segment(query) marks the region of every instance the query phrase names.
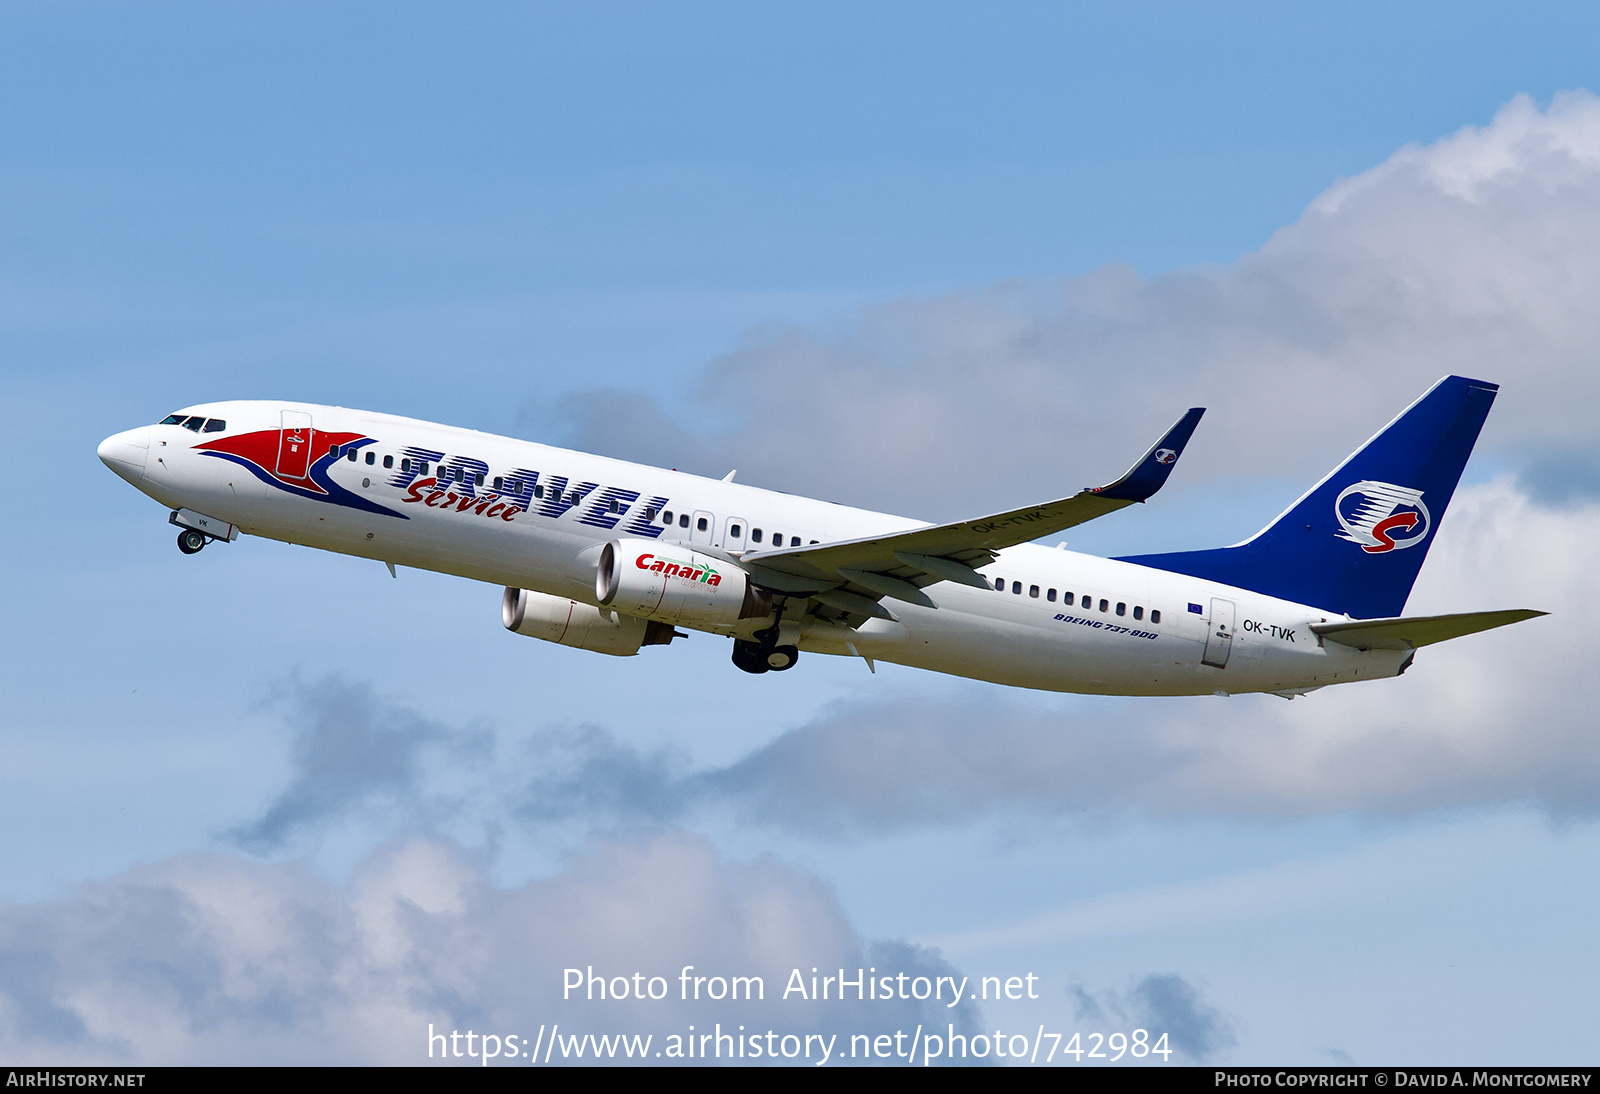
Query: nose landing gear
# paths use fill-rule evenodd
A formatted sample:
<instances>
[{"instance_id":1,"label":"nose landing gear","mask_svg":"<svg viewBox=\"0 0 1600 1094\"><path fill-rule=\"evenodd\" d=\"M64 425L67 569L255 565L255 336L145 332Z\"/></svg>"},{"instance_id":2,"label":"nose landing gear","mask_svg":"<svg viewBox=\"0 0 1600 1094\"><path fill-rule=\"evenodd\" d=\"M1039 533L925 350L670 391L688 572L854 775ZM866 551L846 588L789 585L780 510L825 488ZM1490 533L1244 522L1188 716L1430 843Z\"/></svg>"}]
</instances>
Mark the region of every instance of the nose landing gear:
<instances>
[{"instance_id":1,"label":"nose landing gear","mask_svg":"<svg viewBox=\"0 0 1600 1094\"><path fill-rule=\"evenodd\" d=\"M211 539L219 539L227 543L238 537L238 529L232 524L186 509L178 509L169 513L169 523L178 527L177 547L186 555L192 555L202 550Z\"/></svg>"}]
</instances>

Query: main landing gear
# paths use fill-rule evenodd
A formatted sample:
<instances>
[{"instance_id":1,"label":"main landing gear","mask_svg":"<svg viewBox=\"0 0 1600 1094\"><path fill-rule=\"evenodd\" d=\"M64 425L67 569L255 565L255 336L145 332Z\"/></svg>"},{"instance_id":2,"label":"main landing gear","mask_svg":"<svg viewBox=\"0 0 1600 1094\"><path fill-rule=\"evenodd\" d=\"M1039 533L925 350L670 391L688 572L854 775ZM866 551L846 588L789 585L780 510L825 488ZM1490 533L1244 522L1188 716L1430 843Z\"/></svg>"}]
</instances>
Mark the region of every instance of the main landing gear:
<instances>
[{"instance_id":1,"label":"main landing gear","mask_svg":"<svg viewBox=\"0 0 1600 1094\"><path fill-rule=\"evenodd\" d=\"M799 655L798 646L777 644L782 613L781 609L771 626L754 634L757 641L735 640L732 656L733 663L744 672L759 674L771 671L786 671L797 662Z\"/></svg>"},{"instance_id":2,"label":"main landing gear","mask_svg":"<svg viewBox=\"0 0 1600 1094\"><path fill-rule=\"evenodd\" d=\"M179 548L184 554L189 555L197 553L203 549L210 538L196 530L184 528L178 533L177 542Z\"/></svg>"},{"instance_id":3,"label":"main landing gear","mask_svg":"<svg viewBox=\"0 0 1600 1094\"><path fill-rule=\"evenodd\" d=\"M760 643L736 640L732 656L733 663L743 671L754 674L764 673L770 671L786 671L798 661L799 651L795 645L779 645L767 647Z\"/></svg>"}]
</instances>

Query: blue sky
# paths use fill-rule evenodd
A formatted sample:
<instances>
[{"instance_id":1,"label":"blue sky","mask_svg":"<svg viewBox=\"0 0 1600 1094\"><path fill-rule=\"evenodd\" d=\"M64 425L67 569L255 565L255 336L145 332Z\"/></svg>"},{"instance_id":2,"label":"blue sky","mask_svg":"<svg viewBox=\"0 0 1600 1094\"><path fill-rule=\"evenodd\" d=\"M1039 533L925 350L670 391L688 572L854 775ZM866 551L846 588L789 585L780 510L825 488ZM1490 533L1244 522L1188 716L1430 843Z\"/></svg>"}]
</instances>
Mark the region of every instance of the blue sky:
<instances>
[{"instance_id":1,"label":"blue sky","mask_svg":"<svg viewBox=\"0 0 1600 1094\"><path fill-rule=\"evenodd\" d=\"M908 961L1037 972L1048 998L971 1018L1081 1030L1158 1020L1189 1031L1185 1058L1240 1062L1568 1062L1580 1056L1596 1001L1592 932L1600 763L1585 730L1591 687L1569 619L1596 598L1592 290L1600 281L1600 129L1592 48L1600 15L1579 6L1348 5L1336 13L1262 5L688 6L53 4L9 5L0 27L0 381L23 466L0 544L13 577L0 644L0 1045L33 1060L280 1059L287 1028L307 1060L411 1062L423 1023L564 1021L544 991L563 962L817 962L922 946ZM159 511L94 459L99 438L204 399L274 397L357 406L506 432L926 517L992 511L1113 475L1186 405L1213 408L1179 475L1157 503L1074 532L1073 548L1107 553L1228 543L1245 536L1439 375L1473 371L1506 386L1411 610L1539 606L1559 616L1422 657L1405 680L1303 699L1135 701L1037 695L815 656L786 676L744 677L709 637L621 662L511 637L498 624L498 590L258 540L180 557ZM615 929L525 946L529 991L431 966L423 982L372 987L412 1006L382 1022L333 970L365 959L355 934L273 933L311 913L362 925L374 891L423 909L455 944L499 945L576 900ZM156 985L125 972L140 946L193 949L184 914L139 911L149 891L217 916L202 949L265 993L187 965ZM680 887L649 942L635 880L656 870ZM221 1032L171 998L224 1000Z\"/></svg>"}]
</instances>

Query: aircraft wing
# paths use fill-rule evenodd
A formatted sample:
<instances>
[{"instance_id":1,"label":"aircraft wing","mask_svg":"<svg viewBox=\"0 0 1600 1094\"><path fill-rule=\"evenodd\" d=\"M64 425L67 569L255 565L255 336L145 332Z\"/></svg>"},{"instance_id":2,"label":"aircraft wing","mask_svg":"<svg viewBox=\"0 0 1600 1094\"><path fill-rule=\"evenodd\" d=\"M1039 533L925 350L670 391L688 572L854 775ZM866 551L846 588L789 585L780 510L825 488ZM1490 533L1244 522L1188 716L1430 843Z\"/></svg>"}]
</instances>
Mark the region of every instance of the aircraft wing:
<instances>
[{"instance_id":1,"label":"aircraft wing","mask_svg":"<svg viewBox=\"0 0 1600 1094\"><path fill-rule=\"evenodd\" d=\"M990 563L998 550L1067 529L1149 498L1165 483L1205 410L1193 407L1165 433L1127 473L1105 486L1086 489L1066 498L974 519L875 537L766 551L746 551L740 559L760 583L787 593L810 593L820 601L847 612L893 618L877 601L885 596L935 608L935 603L920 589L945 579L987 589L988 583L972 569Z\"/></svg>"},{"instance_id":2,"label":"aircraft wing","mask_svg":"<svg viewBox=\"0 0 1600 1094\"><path fill-rule=\"evenodd\" d=\"M1325 639L1361 649L1403 650L1415 648L1549 614L1538 610L1517 609L1420 617L1392 617L1348 622L1311 624L1310 629Z\"/></svg>"}]
</instances>

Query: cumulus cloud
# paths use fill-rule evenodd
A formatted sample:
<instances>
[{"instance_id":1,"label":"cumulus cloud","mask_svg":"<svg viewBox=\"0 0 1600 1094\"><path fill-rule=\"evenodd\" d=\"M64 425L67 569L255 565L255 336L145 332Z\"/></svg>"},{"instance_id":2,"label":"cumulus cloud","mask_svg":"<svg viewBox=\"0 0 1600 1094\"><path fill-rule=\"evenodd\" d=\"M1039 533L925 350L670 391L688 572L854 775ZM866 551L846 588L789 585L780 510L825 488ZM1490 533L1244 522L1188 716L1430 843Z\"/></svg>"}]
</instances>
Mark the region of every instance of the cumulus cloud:
<instances>
[{"instance_id":1,"label":"cumulus cloud","mask_svg":"<svg viewBox=\"0 0 1600 1094\"><path fill-rule=\"evenodd\" d=\"M558 1022L568 1035L650 1034L652 1063L674 1035L711 1031L839 1035L832 1052L848 1054L851 1033L954 1027L973 1033L977 1011L968 1003L894 1000L782 997L794 970L831 972L869 967L928 978L961 975L930 950L858 937L827 888L814 878L772 861L727 863L703 840L678 831L604 842L557 875L508 890L492 887L476 859L451 841L416 837L392 844L363 863L347 886L330 885L296 865L262 865L224 856L188 855L139 868L50 904L0 906L0 1054L41 1063L415 1064L428 1061L428 1030L488 1033L520 1049ZM587 998L590 967L602 977L661 976L665 999ZM706 998L718 989L710 977L762 976L765 997L737 1003ZM706 978L700 1000L680 998L683 966ZM563 999L568 968L584 970L585 987Z\"/></svg>"},{"instance_id":2,"label":"cumulus cloud","mask_svg":"<svg viewBox=\"0 0 1600 1094\"><path fill-rule=\"evenodd\" d=\"M590 390L529 409L530 421L564 425L576 447L718 475L738 466L741 480L932 519L962 516L1063 493L1115 474L1188 405L1212 407L1173 489L1213 476L1233 477L1271 471L1312 481L1443 374L1464 373L1505 385L1483 445L1530 473L1549 496L1592 491L1600 478L1590 408L1600 395L1600 313L1592 306L1600 291L1600 98L1576 91L1558 96L1545 110L1524 96L1507 104L1488 125L1400 151L1378 167L1333 186L1256 252L1226 266L1186 269L1149 278L1116 264L1075 280L1013 282L868 308L843 332L766 327L708 367L695 391L670 404L635 394Z\"/></svg>"},{"instance_id":3,"label":"cumulus cloud","mask_svg":"<svg viewBox=\"0 0 1600 1094\"><path fill-rule=\"evenodd\" d=\"M1151 1040L1157 1043L1160 1032L1167 1034L1167 1044L1176 1054L1173 1059L1199 1063L1237 1043L1232 1023L1219 1010L1203 1001L1198 990L1177 974L1152 974L1139 980L1126 992L1108 990L1092 993L1079 985L1069 987L1078 1021L1084 1023L1111 1021L1126 1029L1142 1028L1150 1032Z\"/></svg>"}]
</instances>

